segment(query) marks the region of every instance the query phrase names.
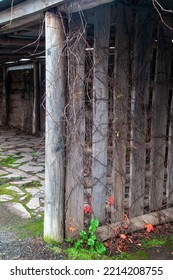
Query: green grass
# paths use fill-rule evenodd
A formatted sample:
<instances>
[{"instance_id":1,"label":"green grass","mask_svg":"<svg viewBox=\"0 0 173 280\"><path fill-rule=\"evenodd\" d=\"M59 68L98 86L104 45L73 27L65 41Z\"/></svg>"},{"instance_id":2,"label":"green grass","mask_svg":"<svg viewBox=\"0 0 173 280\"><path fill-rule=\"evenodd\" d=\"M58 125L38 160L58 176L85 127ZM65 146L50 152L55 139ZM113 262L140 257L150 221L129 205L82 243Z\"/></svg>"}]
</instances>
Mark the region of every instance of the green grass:
<instances>
[{"instance_id":1,"label":"green grass","mask_svg":"<svg viewBox=\"0 0 173 280\"><path fill-rule=\"evenodd\" d=\"M27 183L22 184L22 181L20 187L25 188L27 188L30 187L28 188L33 187L37 188L41 187L41 185L40 181L34 180L34 181Z\"/></svg>"},{"instance_id":2,"label":"green grass","mask_svg":"<svg viewBox=\"0 0 173 280\"><path fill-rule=\"evenodd\" d=\"M6 178L0 177L0 186L4 184L7 184L8 183L17 181L21 179L21 177L16 177Z\"/></svg>"},{"instance_id":3,"label":"green grass","mask_svg":"<svg viewBox=\"0 0 173 280\"><path fill-rule=\"evenodd\" d=\"M17 235L18 233L19 238L23 239L24 238L33 238L43 236L43 217L39 217L41 218L33 218L26 220L28 221L23 221L20 225L16 225Z\"/></svg>"},{"instance_id":4,"label":"green grass","mask_svg":"<svg viewBox=\"0 0 173 280\"><path fill-rule=\"evenodd\" d=\"M167 237L165 241L165 246L168 247L173 248L173 235L171 235Z\"/></svg>"},{"instance_id":5,"label":"green grass","mask_svg":"<svg viewBox=\"0 0 173 280\"><path fill-rule=\"evenodd\" d=\"M147 249L151 247L160 246L164 246L166 241L164 238L158 236L157 238L157 236L149 240L145 239L142 240L142 247L145 249Z\"/></svg>"},{"instance_id":6,"label":"green grass","mask_svg":"<svg viewBox=\"0 0 173 280\"><path fill-rule=\"evenodd\" d=\"M134 253L126 253L122 252L118 255L112 258L112 259L119 260L147 260L149 259L149 255L144 251L138 251Z\"/></svg>"},{"instance_id":7,"label":"green grass","mask_svg":"<svg viewBox=\"0 0 173 280\"><path fill-rule=\"evenodd\" d=\"M85 249L76 249L73 247L71 247L65 250L66 256L67 254L67 259L74 260L93 260L91 259L98 260L149 260L150 256L147 250L152 247L166 247L173 248L173 235L169 235L171 236L165 237L155 236L155 237L149 240L147 239L143 239L142 241L142 245L141 249L136 251L132 253L128 252L122 252L116 255L110 255L109 257L108 252L105 256L100 255L94 251L92 251ZM67 242L71 244L71 239L70 242Z\"/></svg>"},{"instance_id":8,"label":"green grass","mask_svg":"<svg viewBox=\"0 0 173 280\"><path fill-rule=\"evenodd\" d=\"M76 250L78 249L73 248L69 248L63 251L67 254L67 259L72 260L147 260L149 259L149 255L144 251L139 251L135 253L123 253L123 252L118 255L114 256L105 255L101 255L94 251L91 251L83 248Z\"/></svg>"},{"instance_id":9,"label":"green grass","mask_svg":"<svg viewBox=\"0 0 173 280\"><path fill-rule=\"evenodd\" d=\"M0 166L9 167L13 167L15 166L11 166L15 163L15 161L21 158L20 156L15 156L10 154L5 157L1 157L0 160Z\"/></svg>"},{"instance_id":10,"label":"green grass","mask_svg":"<svg viewBox=\"0 0 173 280\"><path fill-rule=\"evenodd\" d=\"M68 259L71 260L101 260L99 259L106 260L110 260L111 258L105 255L102 255L102 256L95 251L92 251L87 249L81 248L77 249L73 248L69 248L63 251L66 253Z\"/></svg>"}]
</instances>

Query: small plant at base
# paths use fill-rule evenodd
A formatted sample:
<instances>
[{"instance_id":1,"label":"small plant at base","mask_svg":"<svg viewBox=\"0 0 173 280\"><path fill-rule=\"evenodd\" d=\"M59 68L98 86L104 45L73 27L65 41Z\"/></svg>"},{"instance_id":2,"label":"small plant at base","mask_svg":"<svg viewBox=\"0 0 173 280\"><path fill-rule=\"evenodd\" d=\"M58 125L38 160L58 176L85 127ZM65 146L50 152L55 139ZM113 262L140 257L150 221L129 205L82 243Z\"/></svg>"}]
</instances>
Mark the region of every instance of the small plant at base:
<instances>
[{"instance_id":1,"label":"small plant at base","mask_svg":"<svg viewBox=\"0 0 173 280\"><path fill-rule=\"evenodd\" d=\"M106 251L106 249L102 242L98 241L96 235L94 234L99 225L99 220L97 219L91 219L89 228L88 233L86 231L82 230L80 233L81 238L77 240L74 244L75 249L77 249L82 246L82 247L86 247L89 246L90 250L96 251L96 252L100 254L104 254Z\"/></svg>"}]
</instances>

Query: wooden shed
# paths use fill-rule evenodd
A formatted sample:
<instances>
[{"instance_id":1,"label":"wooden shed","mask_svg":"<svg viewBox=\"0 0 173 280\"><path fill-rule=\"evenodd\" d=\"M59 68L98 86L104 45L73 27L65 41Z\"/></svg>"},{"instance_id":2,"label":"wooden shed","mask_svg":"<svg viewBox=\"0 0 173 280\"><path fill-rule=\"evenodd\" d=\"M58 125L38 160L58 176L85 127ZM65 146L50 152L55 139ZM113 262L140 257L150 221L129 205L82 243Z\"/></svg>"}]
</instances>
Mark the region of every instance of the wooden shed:
<instances>
[{"instance_id":1,"label":"wooden shed","mask_svg":"<svg viewBox=\"0 0 173 280\"><path fill-rule=\"evenodd\" d=\"M23 58L30 58L33 72L32 114L26 116L31 120L33 133L37 131L40 116L41 90L40 84L44 79L43 71L45 62L45 132L46 144L45 209L44 236L46 241L61 241L65 236L75 238L82 229L88 225L88 221L92 217L98 218L101 225L109 225L138 217L144 223L143 216L152 213L160 213L156 220L162 222L173 217L173 139L172 135L173 123L173 100L172 96L173 78L173 13L171 0L87 0L70 1L62 0L17 1L14 7L10 1L0 1L0 8L0 96L0 124L8 123L9 92L6 81L11 67L19 67ZM23 78L21 88L25 95L27 81ZM111 234L106 230L107 237ZM14 61L9 67L10 61Z\"/></svg>"}]
</instances>

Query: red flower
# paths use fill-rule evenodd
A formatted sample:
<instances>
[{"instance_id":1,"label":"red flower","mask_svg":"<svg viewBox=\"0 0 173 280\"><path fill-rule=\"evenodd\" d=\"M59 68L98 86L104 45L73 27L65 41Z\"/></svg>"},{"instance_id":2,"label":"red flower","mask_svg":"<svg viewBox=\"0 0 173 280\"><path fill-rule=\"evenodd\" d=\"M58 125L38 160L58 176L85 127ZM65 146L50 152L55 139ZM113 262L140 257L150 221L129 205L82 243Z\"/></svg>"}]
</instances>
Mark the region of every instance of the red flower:
<instances>
[{"instance_id":1,"label":"red flower","mask_svg":"<svg viewBox=\"0 0 173 280\"><path fill-rule=\"evenodd\" d=\"M114 201L114 198L113 197L109 197L108 201L108 205L113 205Z\"/></svg>"},{"instance_id":2,"label":"red flower","mask_svg":"<svg viewBox=\"0 0 173 280\"><path fill-rule=\"evenodd\" d=\"M92 213L92 209L90 204L89 204L85 206L84 207L84 212L85 214L90 213Z\"/></svg>"}]
</instances>

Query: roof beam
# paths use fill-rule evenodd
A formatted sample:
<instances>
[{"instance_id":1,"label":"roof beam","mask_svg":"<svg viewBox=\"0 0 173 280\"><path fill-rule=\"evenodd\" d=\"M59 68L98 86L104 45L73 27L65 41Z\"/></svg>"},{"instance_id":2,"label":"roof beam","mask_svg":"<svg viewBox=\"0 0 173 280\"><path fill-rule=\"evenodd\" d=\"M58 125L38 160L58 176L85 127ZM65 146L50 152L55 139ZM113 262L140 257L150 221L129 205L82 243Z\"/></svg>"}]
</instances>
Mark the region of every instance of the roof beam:
<instances>
[{"instance_id":1,"label":"roof beam","mask_svg":"<svg viewBox=\"0 0 173 280\"><path fill-rule=\"evenodd\" d=\"M11 8L7 9L0 12L0 24L1 26L6 25L10 28L10 27L13 22L13 21L22 19L26 17L32 16L35 14L41 13L49 9L54 7L59 6L62 11L67 12L65 11L72 12L76 12L79 10L83 10L92 8L96 6L113 2L114 0L99 0L101 1L95 0L77 0L72 2L74 3L70 3L65 0L36 0L38 1L33 0L29 0L21 3L15 6L11 9Z\"/></svg>"},{"instance_id":2,"label":"roof beam","mask_svg":"<svg viewBox=\"0 0 173 280\"><path fill-rule=\"evenodd\" d=\"M101 5L110 3L118 0L87 0L77 0L75 1L71 1L68 3L64 3L59 6L59 10L64 12L73 13L79 11L88 9L96 7Z\"/></svg>"},{"instance_id":3,"label":"roof beam","mask_svg":"<svg viewBox=\"0 0 173 280\"><path fill-rule=\"evenodd\" d=\"M13 20L18 20L24 18L28 16L32 16L33 14L40 13L51 8L56 6L65 1L63 0L27 0L29 1L25 1L13 7L12 9L10 8L6 10L1 11L0 14L0 25L10 25Z\"/></svg>"},{"instance_id":4,"label":"roof beam","mask_svg":"<svg viewBox=\"0 0 173 280\"><path fill-rule=\"evenodd\" d=\"M0 26L0 34L7 34L22 28L23 30L26 27L32 26L36 24L36 23L40 23L44 18L43 13L40 12L39 14L34 14L25 18L20 19L13 21L13 20L10 22L2 26ZM4 12L0 12L0 22L1 20L1 13L3 13Z\"/></svg>"},{"instance_id":5,"label":"roof beam","mask_svg":"<svg viewBox=\"0 0 173 280\"><path fill-rule=\"evenodd\" d=\"M37 46L39 47L43 47L45 46L45 42L42 40L29 39L15 38L1 38L0 41L0 46L18 46L33 47Z\"/></svg>"}]
</instances>

